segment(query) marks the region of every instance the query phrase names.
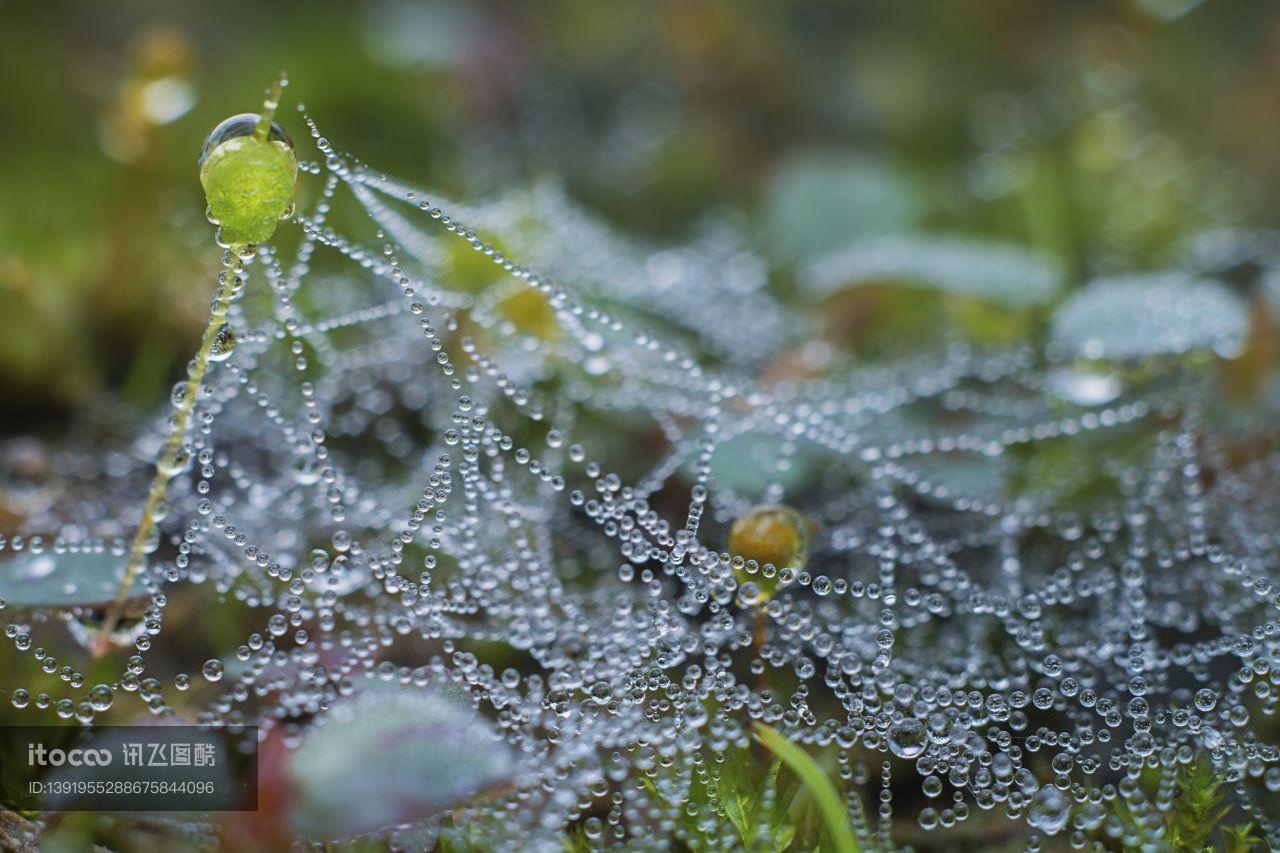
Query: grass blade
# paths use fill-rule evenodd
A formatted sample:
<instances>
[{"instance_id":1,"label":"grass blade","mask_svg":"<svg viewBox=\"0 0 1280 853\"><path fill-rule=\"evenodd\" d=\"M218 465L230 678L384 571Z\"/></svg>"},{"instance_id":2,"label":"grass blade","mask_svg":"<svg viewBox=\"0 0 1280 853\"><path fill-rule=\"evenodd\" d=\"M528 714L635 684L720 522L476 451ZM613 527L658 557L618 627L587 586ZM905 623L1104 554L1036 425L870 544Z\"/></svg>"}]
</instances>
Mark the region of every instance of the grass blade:
<instances>
[{"instance_id":1,"label":"grass blade","mask_svg":"<svg viewBox=\"0 0 1280 853\"><path fill-rule=\"evenodd\" d=\"M763 723L755 723L756 737L798 777L814 798L825 823L832 848L839 853L861 853L861 848L853 832L844 800L838 792L827 775L810 755L775 729Z\"/></svg>"}]
</instances>

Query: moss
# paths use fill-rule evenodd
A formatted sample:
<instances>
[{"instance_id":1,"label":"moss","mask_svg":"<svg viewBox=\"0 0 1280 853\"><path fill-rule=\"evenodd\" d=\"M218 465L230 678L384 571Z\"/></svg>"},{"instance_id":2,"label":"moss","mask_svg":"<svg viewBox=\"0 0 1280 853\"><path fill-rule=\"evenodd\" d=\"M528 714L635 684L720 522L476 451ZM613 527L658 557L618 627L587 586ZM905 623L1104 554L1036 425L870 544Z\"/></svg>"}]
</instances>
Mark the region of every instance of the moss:
<instances>
[{"instance_id":1,"label":"moss","mask_svg":"<svg viewBox=\"0 0 1280 853\"><path fill-rule=\"evenodd\" d=\"M297 175L297 160L292 150L282 141L260 139L256 136L245 136L228 140L217 147L201 166L200 177L212 215L220 224L224 241L232 245L263 242L274 234L279 219L287 214L291 203Z\"/></svg>"}]
</instances>

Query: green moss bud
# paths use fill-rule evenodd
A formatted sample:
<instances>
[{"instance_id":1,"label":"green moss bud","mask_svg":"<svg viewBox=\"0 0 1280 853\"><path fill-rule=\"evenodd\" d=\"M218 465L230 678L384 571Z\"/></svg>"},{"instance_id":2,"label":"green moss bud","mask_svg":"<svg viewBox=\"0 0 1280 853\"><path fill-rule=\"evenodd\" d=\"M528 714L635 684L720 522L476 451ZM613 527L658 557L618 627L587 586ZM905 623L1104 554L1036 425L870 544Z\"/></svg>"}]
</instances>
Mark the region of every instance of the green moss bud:
<instances>
[{"instance_id":1,"label":"green moss bud","mask_svg":"<svg viewBox=\"0 0 1280 853\"><path fill-rule=\"evenodd\" d=\"M229 245L242 245L263 242L274 234L278 222L292 213L292 200L298 172L298 164L293 145L287 134L272 118L282 85L278 83L269 96L262 114L241 114L223 121L208 135L199 160L200 178L207 200L211 220L221 226L223 242Z\"/></svg>"}]
</instances>

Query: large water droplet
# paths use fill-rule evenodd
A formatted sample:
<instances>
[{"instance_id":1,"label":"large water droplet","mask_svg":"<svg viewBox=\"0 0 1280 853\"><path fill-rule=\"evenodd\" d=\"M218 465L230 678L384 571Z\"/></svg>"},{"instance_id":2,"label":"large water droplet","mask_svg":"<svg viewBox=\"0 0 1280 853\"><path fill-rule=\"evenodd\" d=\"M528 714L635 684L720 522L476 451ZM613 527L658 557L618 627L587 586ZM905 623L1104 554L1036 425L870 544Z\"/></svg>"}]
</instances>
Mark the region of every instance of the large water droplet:
<instances>
[{"instance_id":1,"label":"large water droplet","mask_svg":"<svg viewBox=\"0 0 1280 853\"><path fill-rule=\"evenodd\" d=\"M233 327L227 323L223 323L215 333L210 349L209 360L215 362L221 362L227 360L234 353L237 343L237 337Z\"/></svg>"},{"instance_id":2,"label":"large water droplet","mask_svg":"<svg viewBox=\"0 0 1280 853\"><path fill-rule=\"evenodd\" d=\"M917 757L925 750L928 742L924 725L918 720L914 718L907 718L891 727L888 734L888 745L891 752L899 758L910 759Z\"/></svg>"},{"instance_id":3,"label":"large water droplet","mask_svg":"<svg viewBox=\"0 0 1280 853\"><path fill-rule=\"evenodd\" d=\"M252 135L262 116L258 113L245 113L229 117L214 128L205 139L198 161L199 165L203 165L207 158L222 144L231 140ZM291 150L295 147L291 138L281 125L272 121L268 137L269 141L278 141L288 146Z\"/></svg>"},{"instance_id":4,"label":"large water droplet","mask_svg":"<svg viewBox=\"0 0 1280 853\"><path fill-rule=\"evenodd\" d=\"M1064 829L1070 816L1070 802L1064 794L1053 786L1044 786L1038 790L1028 811L1027 823L1049 835L1056 834Z\"/></svg>"},{"instance_id":5,"label":"large water droplet","mask_svg":"<svg viewBox=\"0 0 1280 853\"><path fill-rule=\"evenodd\" d=\"M222 662L217 659L209 659L202 665L202 673L205 679L210 682L217 682L222 679L224 672L224 668Z\"/></svg>"}]
</instances>

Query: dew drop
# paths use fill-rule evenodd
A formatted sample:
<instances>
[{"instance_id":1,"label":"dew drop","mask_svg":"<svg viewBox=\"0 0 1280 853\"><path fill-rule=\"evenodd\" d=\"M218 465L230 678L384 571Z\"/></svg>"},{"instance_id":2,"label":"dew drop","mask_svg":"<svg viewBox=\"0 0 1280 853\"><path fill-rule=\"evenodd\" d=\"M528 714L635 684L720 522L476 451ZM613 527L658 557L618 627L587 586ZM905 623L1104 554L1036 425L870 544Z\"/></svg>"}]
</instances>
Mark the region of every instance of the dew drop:
<instances>
[{"instance_id":1,"label":"dew drop","mask_svg":"<svg viewBox=\"0 0 1280 853\"><path fill-rule=\"evenodd\" d=\"M206 681L213 683L221 680L224 673L224 668L222 662L217 659L209 659L202 665L202 674Z\"/></svg>"},{"instance_id":2,"label":"dew drop","mask_svg":"<svg viewBox=\"0 0 1280 853\"><path fill-rule=\"evenodd\" d=\"M888 745L891 752L899 758L912 759L923 753L928 744L928 740L924 725L918 720L914 718L907 718L893 725L890 729L888 735Z\"/></svg>"},{"instance_id":3,"label":"dew drop","mask_svg":"<svg viewBox=\"0 0 1280 853\"><path fill-rule=\"evenodd\" d=\"M223 323L215 333L211 345L209 359L214 362L223 362L230 358L234 352L237 344L237 337L233 327L227 323Z\"/></svg>"}]
</instances>

